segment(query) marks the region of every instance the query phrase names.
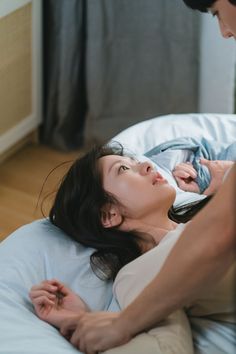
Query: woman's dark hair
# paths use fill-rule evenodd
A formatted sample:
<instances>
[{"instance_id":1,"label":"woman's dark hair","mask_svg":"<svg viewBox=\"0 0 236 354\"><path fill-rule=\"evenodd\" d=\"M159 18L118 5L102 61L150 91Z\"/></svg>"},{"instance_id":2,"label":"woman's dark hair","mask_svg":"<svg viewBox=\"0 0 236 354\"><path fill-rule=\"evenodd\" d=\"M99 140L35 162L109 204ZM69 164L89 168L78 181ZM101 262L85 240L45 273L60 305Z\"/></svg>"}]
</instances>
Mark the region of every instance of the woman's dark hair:
<instances>
[{"instance_id":1,"label":"woman's dark hair","mask_svg":"<svg viewBox=\"0 0 236 354\"><path fill-rule=\"evenodd\" d=\"M208 9L218 0L183 0L187 6L195 10L198 10L202 12L208 12ZM228 0L231 4L236 5L236 0Z\"/></svg>"},{"instance_id":2,"label":"woman's dark hair","mask_svg":"<svg viewBox=\"0 0 236 354\"><path fill-rule=\"evenodd\" d=\"M122 267L142 254L140 243L142 235L134 230L128 232L117 229L117 227L109 228L104 228L101 221L101 209L106 204L120 204L117 200L103 189L102 177L98 169L98 159L103 156L112 155L127 156L128 154L124 154L124 148L119 144L108 145L95 147L81 158L76 160L62 180L49 215L51 223L58 227L62 230L74 240L88 247L95 248L95 252L91 255L90 260L92 268L98 277L102 279L114 279L118 272ZM208 197L197 203L187 205L176 211L172 206L169 212L169 217L176 222L187 222L207 203Z\"/></svg>"}]
</instances>

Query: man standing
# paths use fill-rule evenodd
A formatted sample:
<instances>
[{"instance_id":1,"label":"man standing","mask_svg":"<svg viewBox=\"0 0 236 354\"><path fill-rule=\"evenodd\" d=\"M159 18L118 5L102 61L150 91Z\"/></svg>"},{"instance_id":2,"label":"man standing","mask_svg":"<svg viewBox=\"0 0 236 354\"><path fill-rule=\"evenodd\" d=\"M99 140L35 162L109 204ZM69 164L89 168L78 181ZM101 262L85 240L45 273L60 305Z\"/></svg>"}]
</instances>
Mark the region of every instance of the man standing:
<instances>
[{"instance_id":1,"label":"man standing","mask_svg":"<svg viewBox=\"0 0 236 354\"><path fill-rule=\"evenodd\" d=\"M228 38L233 37L236 39L236 0L183 0L187 6L193 9L198 10L202 12L210 12L214 16L216 16L218 20L221 33L224 38Z\"/></svg>"}]
</instances>

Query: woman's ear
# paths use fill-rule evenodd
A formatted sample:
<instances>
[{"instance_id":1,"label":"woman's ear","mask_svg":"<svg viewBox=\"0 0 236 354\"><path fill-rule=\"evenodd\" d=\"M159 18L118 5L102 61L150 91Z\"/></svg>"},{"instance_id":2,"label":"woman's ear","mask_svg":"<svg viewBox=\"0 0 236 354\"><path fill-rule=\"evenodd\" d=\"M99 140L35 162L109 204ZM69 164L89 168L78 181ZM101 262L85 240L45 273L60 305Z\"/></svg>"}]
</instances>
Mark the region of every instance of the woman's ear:
<instances>
[{"instance_id":1,"label":"woman's ear","mask_svg":"<svg viewBox=\"0 0 236 354\"><path fill-rule=\"evenodd\" d=\"M120 225L122 221L122 217L118 208L118 207L115 206L110 204L107 204L102 208L101 213L101 221L104 228L109 228L114 227Z\"/></svg>"}]
</instances>

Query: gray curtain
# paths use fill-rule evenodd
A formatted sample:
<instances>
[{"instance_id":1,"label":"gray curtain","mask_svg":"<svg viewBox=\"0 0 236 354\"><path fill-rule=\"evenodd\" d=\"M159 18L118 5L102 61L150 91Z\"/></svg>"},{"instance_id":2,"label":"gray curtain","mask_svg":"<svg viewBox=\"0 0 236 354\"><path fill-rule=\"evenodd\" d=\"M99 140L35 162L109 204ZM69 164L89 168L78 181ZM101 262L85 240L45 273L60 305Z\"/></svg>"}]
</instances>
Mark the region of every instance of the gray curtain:
<instances>
[{"instance_id":1,"label":"gray curtain","mask_svg":"<svg viewBox=\"0 0 236 354\"><path fill-rule=\"evenodd\" d=\"M156 116L170 113L197 112L198 104L199 15L187 8L181 0L76 0L46 0L55 10L53 14L53 20L57 29L56 41L49 50L54 51L48 74L45 79L48 84L45 99L44 137L54 145L64 149L69 149L81 146L84 142L97 141L103 141L110 138L125 128L138 122Z\"/></svg>"},{"instance_id":2,"label":"gray curtain","mask_svg":"<svg viewBox=\"0 0 236 354\"><path fill-rule=\"evenodd\" d=\"M40 136L42 142L46 143L62 150L73 150L83 145L83 139L84 123L87 109L85 73L86 57L86 0L44 0L43 5L43 12L44 74L44 112L43 123Z\"/></svg>"}]
</instances>

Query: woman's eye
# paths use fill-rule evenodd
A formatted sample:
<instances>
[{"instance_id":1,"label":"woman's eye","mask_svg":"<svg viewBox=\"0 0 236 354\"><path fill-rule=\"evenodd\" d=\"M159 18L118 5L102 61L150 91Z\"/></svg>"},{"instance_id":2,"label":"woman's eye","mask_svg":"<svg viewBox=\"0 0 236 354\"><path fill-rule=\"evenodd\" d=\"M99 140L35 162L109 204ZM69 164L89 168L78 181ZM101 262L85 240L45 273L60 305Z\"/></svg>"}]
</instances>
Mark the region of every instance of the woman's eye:
<instances>
[{"instance_id":1,"label":"woman's eye","mask_svg":"<svg viewBox=\"0 0 236 354\"><path fill-rule=\"evenodd\" d=\"M212 11L212 16L214 17L218 17L218 11L214 11L213 13Z\"/></svg>"},{"instance_id":2,"label":"woman's eye","mask_svg":"<svg viewBox=\"0 0 236 354\"><path fill-rule=\"evenodd\" d=\"M129 170L129 167L125 166L126 165L121 165L118 170L118 172L125 171L125 170Z\"/></svg>"}]
</instances>

